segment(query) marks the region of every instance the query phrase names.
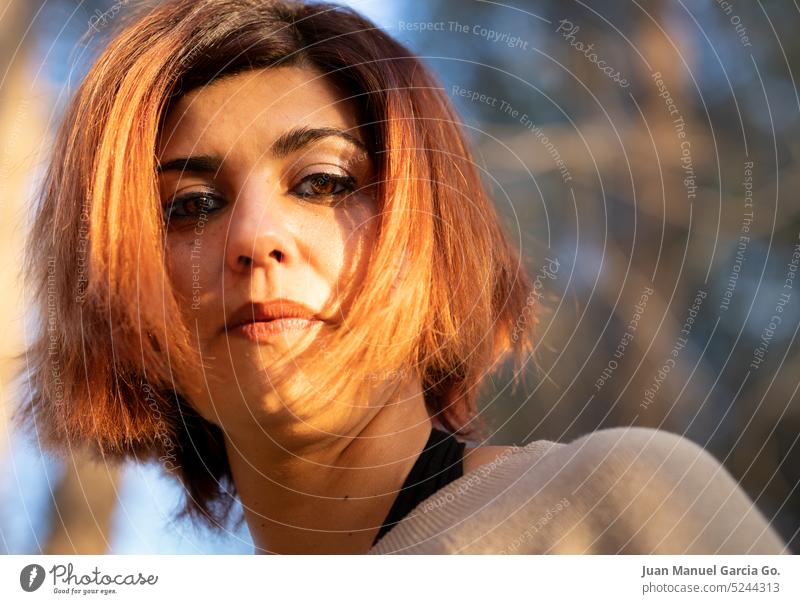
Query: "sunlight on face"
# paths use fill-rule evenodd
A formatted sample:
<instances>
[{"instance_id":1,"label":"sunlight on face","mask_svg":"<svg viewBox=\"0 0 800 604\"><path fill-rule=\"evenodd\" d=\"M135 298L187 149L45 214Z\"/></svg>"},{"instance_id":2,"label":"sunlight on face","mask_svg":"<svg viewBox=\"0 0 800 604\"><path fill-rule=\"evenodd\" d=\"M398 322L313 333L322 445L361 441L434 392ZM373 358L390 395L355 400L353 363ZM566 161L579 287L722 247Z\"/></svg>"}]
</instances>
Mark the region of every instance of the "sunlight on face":
<instances>
[{"instance_id":1,"label":"sunlight on face","mask_svg":"<svg viewBox=\"0 0 800 604\"><path fill-rule=\"evenodd\" d=\"M256 70L224 78L184 96L168 114L158 148L161 196L167 228L167 256L170 277L205 365L206 380L191 396L192 403L207 420L227 427L238 421L262 421L281 413L313 415L316 411L285 409L287 402L270 399L269 364L311 343L315 335L340 325L353 289L363 277L377 228L377 207L373 191L373 167L357 126L354 108L313 70L295 67Z\"/></svg>"}]
</instances>

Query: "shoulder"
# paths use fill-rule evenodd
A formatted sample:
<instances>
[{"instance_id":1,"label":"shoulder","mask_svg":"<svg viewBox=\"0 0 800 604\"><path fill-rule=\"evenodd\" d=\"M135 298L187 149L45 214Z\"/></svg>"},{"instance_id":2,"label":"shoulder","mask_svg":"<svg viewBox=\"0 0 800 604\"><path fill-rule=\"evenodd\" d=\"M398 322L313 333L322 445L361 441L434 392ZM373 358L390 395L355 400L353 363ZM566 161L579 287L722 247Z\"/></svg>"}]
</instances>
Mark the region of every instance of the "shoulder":
<instances>
[{"instance_id":1,"label":"shoulder","mask_svg":"<svg viewBox=\"0 0 800 604\"><path fill-rule=\"evenodd\" d=\"M493 468L515 454L518 470L529 473L525 463L535 461L538 465L543 453L547 452L550 464L555 457L558 464L567 464L571 467L596 467L601 473L601 478L608 475L606 466L614 466L634 455L635 460L649 462L675 453L697 457L705 457L707 461L712 461L701 447L682 437L665 431L636 427L604 429L592 432L568 443L541 440L532 442L524 447L514 446L487 446L464 449L463 472L467 474L478 469L485 470Z\"/></svg>"},{"instance_id":2,"label":"shoulder","mask_svg":"<svg viewBox=\"0 0 800 604\"><path fill-rule=\"evenodd\" d=\"M593 482L598 483L623 471L642 471L651 474L661 468L689 462L707 469L712 468L716 471L723 470L715 458L694 442L679 435L666 431L640 427L622 427L597 430L574 440L558 450L562 462L572 468L590 471Z\"/></svg>"},{"instance_id":3,"label":"shoulder","mask_svg":"<svg viewBox=\"0 0 800 604\"><path fill-rule=\"evenodd\" d=\"M545 502L564 500L571 506L570 514L552 526L559 532L550 534L552 551L580 553L724 553L733 554L756 553L781 553L785 546L763 516L731 475L713 455L691 440L667 431L636 427L597 430L553 450L538 462L540 467L526 484L540 494ZM535 514L537 505L531 501L531 513Z\"/></svg>"},{"instance_id":4,"label":"shoulder","mask_svg":"<svg viewBox=\"0 0 800 604\"><path fill-rule=\"evenodd\" d=\"M518 448L510 446L485 446L473 448L465 448L463 459L463 473L467 474L480 467L502 459L513 452Z\"/></svg>"},{"instance_id":5,"label":"shoulder","mask_svg":"<svg viewBox=\"0 0 800 604\"><path fill-rule=\"evenodd\" d=\"M379 543L374 553L397 551L415 553L618 554L709 554L784 553L786 547L736 481L714 457L694 442L666 431L632 427L597 430L567 443L537 440L523 447L482 447L465 452L465 474L424 501Z\"/></svg>"}]
</instances>

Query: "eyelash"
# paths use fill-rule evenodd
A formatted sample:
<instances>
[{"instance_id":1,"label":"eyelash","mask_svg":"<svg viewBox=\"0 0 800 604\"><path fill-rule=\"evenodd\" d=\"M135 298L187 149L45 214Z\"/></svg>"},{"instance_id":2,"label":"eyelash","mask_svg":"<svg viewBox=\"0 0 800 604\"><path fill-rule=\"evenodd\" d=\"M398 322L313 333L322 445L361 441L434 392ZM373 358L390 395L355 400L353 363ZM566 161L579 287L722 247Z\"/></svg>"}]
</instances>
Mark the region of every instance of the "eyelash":
<instances>
[{"instance_id":1,"label":"eyelash","mask_svg":"<svg viewBox=\"0 0 800 604\"><path fill-rule=\"evenodd\" d=\"M202 215L203 211L198 209L195 213L179 213L175 208L180 207L184 204L191 202L204 205L205 214L208 214L224 206L224 201L218 196L212 193L206 192L196 192L175 198L168 204L164 206L164 216L167 221L176 221L193 218L197 218ZM214 208L208 207L215 203L221 204L219 208Z\"/></svg>"},{"instance_id":2,"label":"eyelash","mask_svg":"<svg viewBox=\"0 0 800 604\"><path fill-rule=\"evenodd\" d=\"M294 196L304 200L313 198L322 199L336 199L350 194L356 190L356 181L352 176L322 172L318 172L305 176L290 192ZM175 221L197 218L204 212L199 209L194 213L179 213L174 209L189 202L203 203L205 213L209 214L223 208L226 204L220 196L210 192L193 192L173 199L171 203L164 206L164 215L166 220ZM300 193L296 190L306 183L312 183L315 179L323 184L332 183L336 190L331 193ZM212 207L215 203L220 205L216 208Z\"/></svg>"},{"instance_id":3,"label":"eyelash","mask_svg":"<svg viewBox=\"0 0 800 604\"><path fill-rule=\"evenodd\" d=\"M311 197L324 197L331 198L340 196L351 193L355 190L355 179L351 176L332 173L321 172L317 172L304 177L296 186L292 191L294 195L303 199ZM293 192L298 188L305 183L310 183L316 179L323 180L323 185L329 182L333 183L334 187L343 187L343 189L332 193L306 194Z\"/></svg>"}]
</instances>

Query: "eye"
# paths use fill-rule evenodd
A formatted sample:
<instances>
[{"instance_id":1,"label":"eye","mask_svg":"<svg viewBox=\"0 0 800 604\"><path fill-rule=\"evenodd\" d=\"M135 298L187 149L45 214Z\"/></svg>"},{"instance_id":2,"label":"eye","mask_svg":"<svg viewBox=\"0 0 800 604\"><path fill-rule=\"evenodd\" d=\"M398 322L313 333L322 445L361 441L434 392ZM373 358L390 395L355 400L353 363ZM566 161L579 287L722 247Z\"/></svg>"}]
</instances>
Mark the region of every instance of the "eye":
<instances>
[{"instance_id":1,"label":"eye","mask_svg":"<svg viewBox=\"0 0 800 604\"><path fill-rule=\"evenodd\" d=\"M198 193L197 192L174 198L171 203L164 206L164 219L177 220L192 218L204 218L209 214L223 208L226 204L222 199L215 195L205 192Z\"/></svg>"},{"instance_id":2,"label":"eye","mask_svg":"<svg viewBox=\"0 0 800 604\"><path fill-rule=\"evenodd\" d=\"M355 190L355 179L350 176L321 172L308 175L305 177L292 189L292 193L302 198L325 197L333 197L351 193Z\"/></svg>"}]
</instances>

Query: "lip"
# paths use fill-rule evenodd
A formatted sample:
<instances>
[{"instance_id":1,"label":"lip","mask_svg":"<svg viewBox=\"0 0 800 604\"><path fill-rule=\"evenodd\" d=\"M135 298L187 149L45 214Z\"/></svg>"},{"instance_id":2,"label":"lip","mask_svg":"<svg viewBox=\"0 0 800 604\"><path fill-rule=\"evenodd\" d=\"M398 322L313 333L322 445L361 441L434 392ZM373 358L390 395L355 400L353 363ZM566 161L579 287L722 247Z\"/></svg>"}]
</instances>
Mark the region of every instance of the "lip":
<instances>
[{"instance_id":1,"label":"lip","mask_svg":"<svg viewBox=\"0 0 800 604\"><path fill-rule=\"evenodd\" d=\"M305 330L322 322L318 320L298 318L282 318L268 321L254 322L243 324L229 331L230 334L241 336L248 340L258 343L268 341L284 333L294 331Z\"/></svg>"},{"instance_id":2,"label":"lip","mask_svg":"<svg viewBox=\"0 0 800 604\"><path fill-rule=\"evenodd\" d=\"M254 302L246 303L235 312L227 322L225 330L229 335L242 337L253 342L265 342L284 334L295 331L302 331L324 323L324 319L302 303L287 299L277 299L266 302Z\"/></svg>"}]
</instances>

